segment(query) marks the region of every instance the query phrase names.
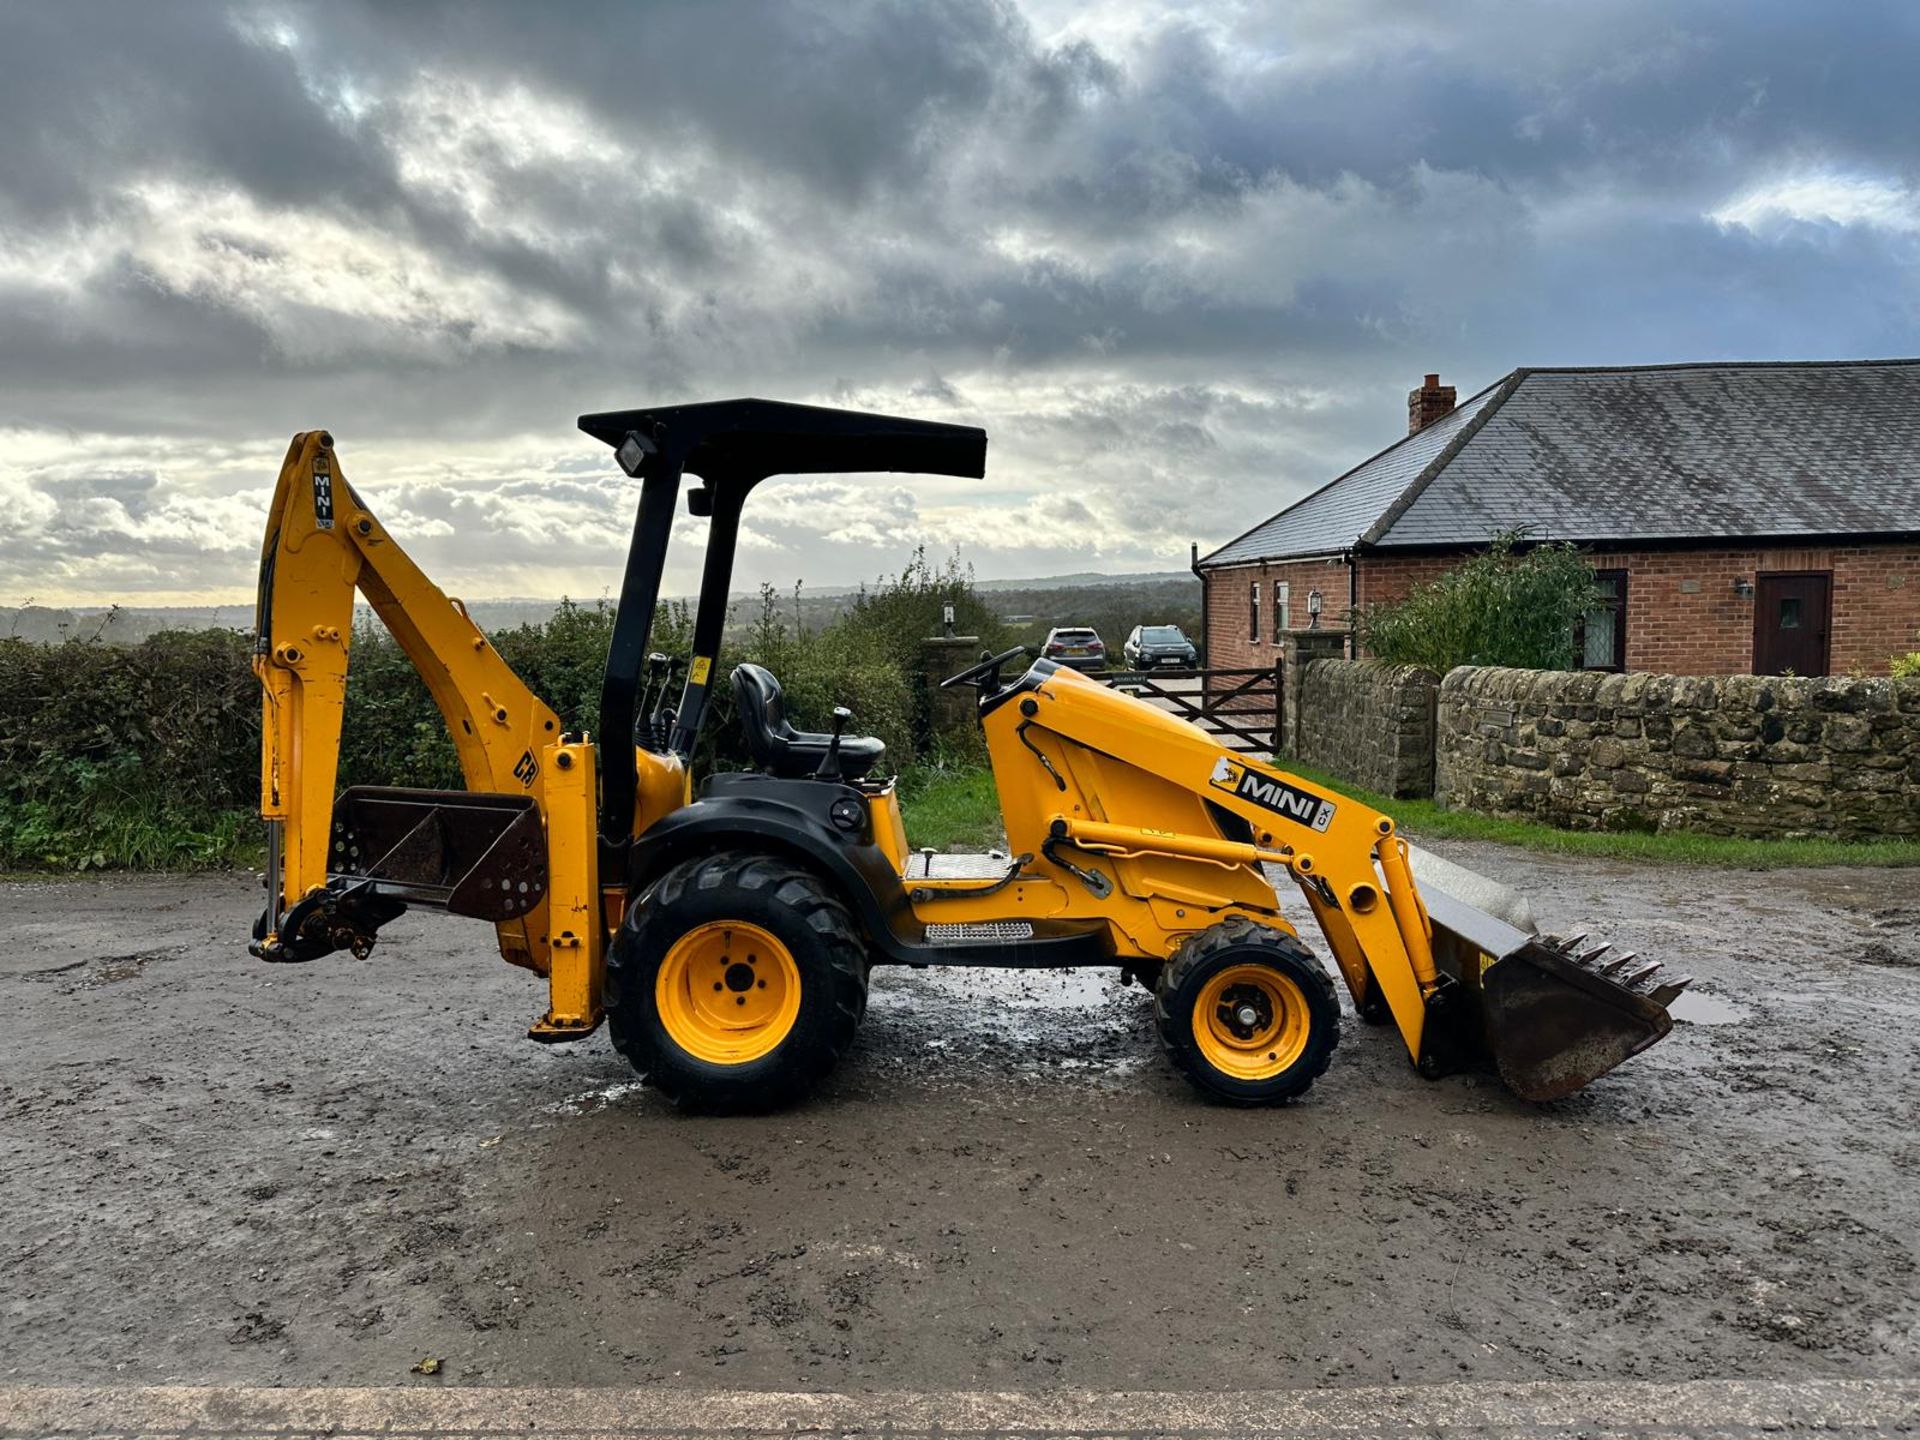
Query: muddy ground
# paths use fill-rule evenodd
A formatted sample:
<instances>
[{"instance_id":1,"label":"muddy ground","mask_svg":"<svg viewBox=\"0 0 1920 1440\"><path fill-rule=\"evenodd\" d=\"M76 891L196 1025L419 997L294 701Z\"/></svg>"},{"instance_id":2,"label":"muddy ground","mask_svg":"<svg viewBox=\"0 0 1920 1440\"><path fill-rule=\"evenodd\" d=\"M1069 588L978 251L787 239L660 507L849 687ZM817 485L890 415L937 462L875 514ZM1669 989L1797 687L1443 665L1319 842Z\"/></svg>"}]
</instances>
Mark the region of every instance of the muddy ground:
<instances>
[{"instance_id":1,"label":"muddy ground","mask_svg":"<svg viewBox=\"0 0 1920 1440\"><path fill-rule=\"evenodd\" d=\"M640 1088L604 1041L547 1049L519 1038L542 1004L536 981L492 959L486 926L412 914L391 927L375 958L268 968L241 948L260 893L248 876L0 883L0 1382L671 1384L738 1387L1249 1388L1470 1379L1793 1377L1920 1374L1919 874L1901 869L1757 873L1624 866L1451 844L1442 853L1521 885L1550 929L1591 929L1698 975L1697 1020L1576 1099L1534 1108L1477 1079L1418 1080L1391 1034L1348 1023L1332 1070L1302 1105L1274 1112L1224 1110L1194 1099L1157 1056L1144 995L1105 978L880 972L857 1051L813 1104L771 1119L682 1119ZM444 1361L438 1380L409 1376L428 1355Z\"/></svg>"}]
</instances>

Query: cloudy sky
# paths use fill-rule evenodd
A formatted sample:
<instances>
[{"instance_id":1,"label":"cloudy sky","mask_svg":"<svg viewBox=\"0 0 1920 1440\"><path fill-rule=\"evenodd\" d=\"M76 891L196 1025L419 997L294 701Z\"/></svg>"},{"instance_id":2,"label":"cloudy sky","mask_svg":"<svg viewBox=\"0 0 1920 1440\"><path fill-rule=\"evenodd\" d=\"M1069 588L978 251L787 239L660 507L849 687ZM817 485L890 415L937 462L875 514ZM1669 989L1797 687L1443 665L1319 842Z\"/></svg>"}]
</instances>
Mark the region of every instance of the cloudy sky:
<instances>
[{"instance_id":1,"label":"cloudy sky","mask_svg":"<svg viewBox=\"0 0 1920 1440\"><path fill-rule=\"evenodd\" d=\"M896 568L915 544L961 553L985 577L1176 568L1401 434L1407 389L1431 369L1470 393L1516 365L1920 354L1920 5L1891 3L1474 3L983 0L308 5L0 0L0 601L186 603L247 596L266 496L290 432L327 426L357 487L449 590L470 596L599 594L614 582L635 495L604 449L573 429L580 411L751 393L985 424L992 438L986 482L796 478L756 493L738 579L837 585ZM683 545L670 584L690 589L699 553Z\"/></svg>"}]
</instances>

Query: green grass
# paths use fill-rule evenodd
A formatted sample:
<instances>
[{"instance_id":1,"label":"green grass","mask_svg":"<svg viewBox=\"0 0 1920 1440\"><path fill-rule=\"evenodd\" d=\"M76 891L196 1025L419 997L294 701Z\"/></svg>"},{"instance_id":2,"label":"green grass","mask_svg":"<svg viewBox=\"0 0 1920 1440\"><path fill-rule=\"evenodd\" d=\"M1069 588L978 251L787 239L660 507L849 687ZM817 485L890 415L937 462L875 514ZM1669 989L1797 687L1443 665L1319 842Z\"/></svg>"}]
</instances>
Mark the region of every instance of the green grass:
<instances>
[{"instance_id":1,"label":"green grass","mask_svg":"<svg viewBox=\"0 0 1920 1440\"><path fill-rule=\"evenodd\" d=\"M1540 852L1648 862L1662 862L1756 869L1829 866L1920 866L1920 841L1761 840L1678 832L1660 834L1569 831L1531 822L1444 809L1428 799L1391 799L1359 788L1319 769L1282 758L1276 762L1293 773L1390 815L1404 832L1418 841L1453 839L1494 842ZM991 772L979 767L925 767L910 772L901 779L902 804L911 845L942 850L985 850L1005 843Z\"/></svg>"},{"instance_id":2,"label":"green grass","mask_svg":"<svg viewBox=\"0 0 1920 1440\"><path fill-rule=\"evenodd\" d=\"M1280 756L1273 762L1295 774L1343 794L1392 817L1398 827L1415 840L1450 839L1489 841L1543 852L1642 861L1657 861L1756 869L1842 865L1869 866L1920 866L1920 841L1893 839L1853 842L1812 839L1746 839L1685 832L1641 833L1570 831L1541 824L1443 808L1430 799L1392 799L1361 789L1322 770Z\"/></svg>"},{"instance_id":3,"label":"green grass","mask_svg":"<svg viewBox=\"0 0 1920 1440\"><path fill-rule=\"evenodd\" d=\"M0 871L79 871L113 869L183 871L257 864L263 849L263 829L255 814L170 804L165 797L151 794L95 797L67 803L16 802L0 796Z\"/></svg>"},{"instance_id":4,"label":"green grass","mask_svg":"<svg viewBox=\"0 0 1920 1440\"><path fill-rule=\"evenodd\" d=\"M930 848L944 852L956 850L978 852L1003 845L1004 835L996 790L990 771L982 767L915 767L900 778L900 793L909 842L915 849Z\"/></svg>"}]
</instances>

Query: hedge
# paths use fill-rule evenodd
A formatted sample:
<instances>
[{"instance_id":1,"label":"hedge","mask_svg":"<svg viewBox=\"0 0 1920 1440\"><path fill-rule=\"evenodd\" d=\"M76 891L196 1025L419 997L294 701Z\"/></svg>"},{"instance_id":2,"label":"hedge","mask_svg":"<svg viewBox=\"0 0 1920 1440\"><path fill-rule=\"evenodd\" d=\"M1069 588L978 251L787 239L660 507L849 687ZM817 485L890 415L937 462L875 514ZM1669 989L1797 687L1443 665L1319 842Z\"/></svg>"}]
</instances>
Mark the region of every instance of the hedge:
<instances>
[{"instance_id":1,"label":"hedge","mask_svg":"<svg viewBox=\"0 0 1920 1440\"><path fill-rule=\"evenodd\" d=\"M250 668L251 636L226 631L171 632L125 647L76 639L55 646L0 638L0 869L153 868L218 864L251 857L257 845L259 690ZM764 663L781 679L795 724L824 728L834 704L852 708L857 730L884 738L896 766L927 758L915 660L920 639L938 629L942 605L955 603L963 628L994 642L1002 630L957 566L932 567L918 554L904 571L856 597L847 613L821 631L805 632L783 621L781 601L769 590L723 648L699 766L737 768L747 763L724 678L742 658ZM351 655L340 781L442 787L462 784L452 744L426 689L395 642L370 619L357 628ZM601 673L612 623L612 607L563 602L548 622L501 631L491 637L503 657L571 730L597 731ZM654 648L685 655L691 627L685 605L668 603L655 626Z\"/></svg>"}]
</instances>

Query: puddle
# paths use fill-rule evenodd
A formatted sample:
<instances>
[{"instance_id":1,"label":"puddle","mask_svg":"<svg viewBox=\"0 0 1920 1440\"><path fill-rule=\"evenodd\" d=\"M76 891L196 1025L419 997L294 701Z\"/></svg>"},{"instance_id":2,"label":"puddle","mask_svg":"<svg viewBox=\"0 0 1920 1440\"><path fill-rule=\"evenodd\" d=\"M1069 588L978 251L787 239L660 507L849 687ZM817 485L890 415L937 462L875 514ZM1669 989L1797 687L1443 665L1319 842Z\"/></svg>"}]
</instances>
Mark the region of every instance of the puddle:
<instances>
[{"instance_id":1,"label":"puddle","mask_svg":"<svg viewBox=\"0 0 1920 1440\"><path fill-rule=\"evenodd\" d=\"M962 1005L982 1016L1007 1016L1009 1012L1075 1012L1091 1015L1107 1005L1145 995L1143 991L1120 986L1117 968L1097 967L1066 969L1006 969L983 967L932 967L923 971L905 971L889 968L876 969L869 991L869 1008L901 1009L948 1003Z\"/></svg>"},{"instance_id":2,"label":"puddle","mask_svg":"<svg viewBox=\"0 0 1920 1440\"><path fill-rule=\"evenodd\" d=\"M572 1095L544 1107L547 1113L570 1115L588 1114L615 1104L645 1088L638 1079L617 1081Z\"/></svg>"},{"instance_id":3,"label":"puddle","mask_svg":"<svg viewBox=\"0 0 1920 1440\"><path fill-rule=\"evenodd\" d=\"M1676 998L1667 1008L1673 1019L1685 1023L1704 1025L1716 1025L1738 1023L1748 1018L1750 1011L1745 1007L1710 993L1689 988Z\"/></svg>"}]
</instances>

